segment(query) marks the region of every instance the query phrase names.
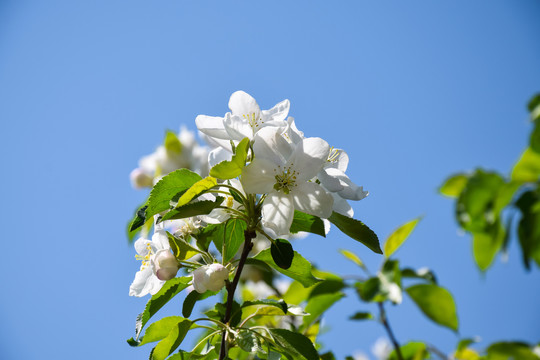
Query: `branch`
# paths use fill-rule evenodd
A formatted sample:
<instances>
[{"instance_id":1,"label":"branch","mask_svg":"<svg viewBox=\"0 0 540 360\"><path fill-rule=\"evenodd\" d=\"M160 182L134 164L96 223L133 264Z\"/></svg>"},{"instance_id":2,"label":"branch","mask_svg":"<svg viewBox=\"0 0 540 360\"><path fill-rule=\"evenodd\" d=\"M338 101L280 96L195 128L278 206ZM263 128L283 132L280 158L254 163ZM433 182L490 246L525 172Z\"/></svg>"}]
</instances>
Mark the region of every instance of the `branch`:
<instances>
[{"instance_id":1,"label":"branch","mask_svg":"<svg viewBox=\"0 0 540 360\"><path fill-rule=\"evenodd\" d=\"M390 339L393 345L399 360L403 360L404 359L401 352L399 344L396 339L393 333L387 318L385 310L382 302L379 302L378 305L380 313L380 319L387 332Z\"/></svg>"}]
</instances>

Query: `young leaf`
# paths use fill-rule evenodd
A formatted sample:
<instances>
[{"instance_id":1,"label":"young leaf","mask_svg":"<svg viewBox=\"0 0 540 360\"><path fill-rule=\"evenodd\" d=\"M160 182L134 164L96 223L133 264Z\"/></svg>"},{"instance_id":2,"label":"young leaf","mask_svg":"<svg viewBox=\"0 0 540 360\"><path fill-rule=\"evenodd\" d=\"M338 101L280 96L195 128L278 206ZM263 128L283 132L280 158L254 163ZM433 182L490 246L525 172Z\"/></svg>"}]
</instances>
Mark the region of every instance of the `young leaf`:
<instances>
[{"instance_id":1,"label":"young leaf","mask_svg":"<svg viewBox=\"0 0 540 360\"><path fill-rule=\"evenodd\" d=\"M188 204L191 200L199 196L203 192L217 185L217 180L212 177L207 177L192 185L187 191L183 193L176 204L175 208L179 208L184 205Z\"/></svg>"},{"instance_id":2,"label":"young leaf","mask_svg":"<svg viewBox=\"0 0 540 360\"><path fill-rule=\"evenodd\" d=\"M426 316L438 324L449 328L455 331L458 329L458 321L455 303L452 296L449 291L444 288L431 284L418 284L407 288L406 291L412 299Z\"/></svg>"},{"instance_id":3,"label":"young leaf","mask_svg":"<svg viewBox=\"0 0 540 360\"><path fill-rule=\"evenodd\" d=\"M179 323L188 320L178 316L169 316L171 317L166 317L151 324L146 331L140 342L138 342L137 346L141 346L149 343L158 341L163 339L167 337L171 330Z\"/></svg>"},{"instance_id":4,"label":"young leaf","mask_svg":"<svg viewBox=\"0 0 540 360\"><path fill-rule=\"evenodd\" d=\"M234 257L245 240L244 236L244 232L247 228L245 221L240 219L231 219L215 228L215 230L212 234L212 238L216 247L220 253L223 251L223 240L225 240L225 254L222 255L226 264L228 262Z\"/></svg>"},{"instance_id":5,"label":"young leaf","mask_svg":"<svg viewBox=\"0 0 540 360\"><path fill-rule=\"evenodd\" d=\"M425 280L433 284L437 284L437 280L435 274L430 270L426 268L424 268L416 270L410 268L406 268L401 270L401 275L403 278L407 278L420 279Z\"/></svg>"},{"instance_id":6,"label":"young leaf","mask_svg":"<svg viewBox=\"0 0 540 360\"><path fill-rule=\"evenodd\" d=\"M488 359L501 360L511 359L528 360L537 360L540 358L533 350L531 346L525 343L517 342L499 342L490 345L487 350Z\"/></svg>"},{"instance_id":7,"label":"young leaf","mask_svg":"<svg viewBox=\"0 0 540 360\"><path fill-rule=\"evenodd\" d=\"M167 220L180 219L191 217L199 215L204 215L209 214L212 210L221 205L224 199L223 197L216 197L216 200L213 201L209 200L198 201L187 204L178 208L172 209L161 218L159 222Z\"/></svg>"},{"instance_id":8,"label":"young leaf","mask_svg":"<svg viewBox=\"0 0 540 360\"><path fill-rule=\"evenodd\" d=\"M360 267L365 270L368 270L363 262L357 255L350 251L348 250L342 249L338 251L344 256L344 257L353 262Z\"/></svg>"},{"instance_id":9,"label":"young leaf","mask_svg":"<svg viewBox=\"0 0 540 360\"><path fill-rule=\"evenodd\" d=\"M311 215L295 210L294 213L293 221L290 228L290 232L294 234L300 232L308 232L316 234L321 236L326 237L324 223L318 216Z\"/></svg>"},{"instance_id":10,"label":"young leaf","mask_svg":"<svg viewBox=\"0 0 540 360\"><path fill-rule=\"evenodd\" d=\"M243 308L251 306L260 305L271 306L275 307L279 309L284 313L282 314L287 314L288 307L286 303L282 300L266 299L260 299L262 300L245 301L242 305L241 307Z\"/></svg>"},{"instance_id":11,"label":"young leaf","mask_svg":"<svg viewBox=\"0 0 540 360\"><path fill-rule=\"evenodd\" d=\"M156 347L152 350L151 360L163 360L167 358L171 353L175 351L182 342L190 328L192 324L191 320L185 319L179 322L174 326L172 328L166 337L158 343Z\"/></svg>"},{"instance_id":12,"label":"young leaf","mask_svg":"<svg viewBox=\"0 0 540 360\"><path fill-rule=\"evenodd\" d=\"M315 349L312 342L308 338L301 334L291 331L283 329L270 329L272 336L276 339L277 343L287 351L295 356L295 359L315 360L319 360L319 355Z\"/></svg>"},{"instance_id":13,"label":"young leaf","mask_svg":"<svg viewBox=\"0 0 540 360\"><path fill-rule=\"evenodd\" d=\"M163 211L170 209L170 202L173 197L178 194L189 189L194 184L202 179L198 174L186 169L180 169L172 172L162 178L152 189L148 201L148 207L145 213L147 219Z\"/></svg>"},{"instance_id":14,"label":"young leaf","mask_svg":"<svg viewBox=\"0 0 540 360\"><path fill-rule=\"evenodd\" d=\"M368 227L359 220L353 219L335 212L333 212L331 216L327 219L332 223L338 227L341 231L350 237L360 242L376 253L382 254L382 252L377 235Z\"/></svg>"},{"instance_id":15,"label":"young leaf","mask_svg":"<svg viewBox=\"0 0 540 360\"><path fill-rule=\"evenodd\" d=\"M138 338L143 328L150 318L170 300L181 291L188 287L192 277L179 277L167 281L157 293L153 295L149 301L148 301L144 310L137 318L136 327L136 334L135 339Z\"/></svg>"},{"instance_id":16,"label":"young leaf","mask_svg":"<svg viewBox=\"0 0 540 360\"><path fill-rule=\"evenodd\" d=\"M384 245L384 253L386 258L389 258L403 243L407 239L414 229L421 218L417 218L408 222L401 226L397 229L389 236Z\"/></svg>"},{"instance_id":17,"label":"young leaf","mask_svg":"<svg viewBox=\"0 0 540 360\"><path fill-rule=\"evenodd\" d=\"M236 342L239 347L246 352L253 354L263 350L261 346L260 342L256 334L251 331L241 330L236 337Z\"/></svg>"},{"instance_id":18,"label":"young leaf","mask_svg":"<svg viewBox=\"0 0 540 360\"><path fill-rule=\"evenodd\" d=\"M291 267L294 255L294 251L291 244L287 240L281 239L277 239L271 244L270 248L272 257L276 265L283 269L288 269Z\"/></svg>"},{"instance_id":19,"label":"young leaf","mask_svg":"<svg viewBox=\"0 0 540 360\"><path fill-rule=\"evenodd\" d=\"M167 151L170 152L174 153L179 154L182 152L182 145L178 137L175 133L171 131L167 131L166 134L164 142L164 146Z\"/></svg>"},{"instance_id":20,"label":"young leaf","mask_svg":"<svg viewBox=\"0 0 540 360\"><path fill-rule=\"evenodd\" d=\"M130 241L134 238L135 232L135 230L144 225L144 224L147 220L146 215L146 210L148 207L145 202L145 205L142 206L137 210L134 218L130 223L128 227L128 237Z\"/></svg>"},{"instance_id":21,"label":"young leaf","mask_svg":"<svg viewBox=\"0 0 540 360\"><path fill-rule=\"evenodd\" d=\"M191 291L186 297L183 303L182 311L182 315L187 318L191 315L193 308L195 304L199 299L201 294L196 291Z\"/></svg>"},{"instance_id":22,"label":"young leaf","mask_svg":"<svg viewBox=\"0 0 540 360\"><path fill-rule=\"evenodd\" d=\"M317 283L319 280L312 275L310 262L308 261L295 251L292 263L288 269L284 269L280 267L273 261L270 249L266 249L257 254L253 259L261 261L267 264L276 270L285 275L291 278L300 282L305 287L309 287Z\"/></svg>"},{"instance_id":23,"label":"young leaf","mask_svg":"<svg viewBox=\"0 0 540 360\"><path fill-rule=\"evenodd\" d=\"M511 178L513 181L526 182L535 182L539 179L540 175L540 154L534 151L529 148L527 148L524 152L519 160L515 165L513 169L511 174Z\"/></svg>"},{"instance_id":24,"label":"young leaf","mask_svg":"<svg viewBox=\"0 0 540 360\"><path fill-rule=\"evenodd\" d=\"M441 187L439 188L439 192L447 197L456 198L458 197L466 185L468 180L468 176L462 173L458 173L460 174L453 175L447 179L445 181Z\"/></svg>"},{"instance_id":25,"label":"young leaf","mask_svg":"<svg viewBox=\"0 0 540 360\"><path fill-rule=\"evenodd\" d=\"M212 167L210 171L210 176L225 180L235 178L241 175L243 169L247 158L247 154L249 147L249 138L245 137L238 145L237 144L235 153L230 161L225 160L219 163Z\"/></svg>"},{"instance_id":26,"label":"young leaf","mask_svg":"<svg viewBox=\"0 0 540 360\"><path fill-rule=\"evenodd\" d=\"M518 225L518 234L519 242L521 247L524 264L527 269L530 269L530 260L533 259L540 265L540 212L538 209L540 202L540 196L537 191L527 191L522 194L516 202L516 205L519 209L521 213L521 218Z\"/></svg>"}]
</instances>

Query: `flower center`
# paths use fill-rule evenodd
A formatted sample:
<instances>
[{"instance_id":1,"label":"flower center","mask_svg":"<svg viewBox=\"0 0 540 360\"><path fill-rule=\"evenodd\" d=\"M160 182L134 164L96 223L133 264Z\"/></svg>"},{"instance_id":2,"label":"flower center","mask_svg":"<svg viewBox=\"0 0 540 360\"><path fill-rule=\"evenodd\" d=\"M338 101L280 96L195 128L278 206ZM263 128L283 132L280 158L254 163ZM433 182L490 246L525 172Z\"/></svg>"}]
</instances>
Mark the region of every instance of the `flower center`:
<instances>
[{"instance_id":1,"label":"flower center","mask_svg":"<svg viewBox=\"0 0 540 360\"><path fill-rule=\"evenodd\" d=\"M331 162L332 163L337 162L341 153L341 151L342 150L336 149L333 147L331 147L330 150L327 160L327 162Z\"/></svg>"},{"instance_id":2,"label":"flower center","mask_svg":"<svg viewBox=\"0 0 540 360\"><path fill-rule=\"evenodd\" d=\"M247 119L249 124L255 133L259 129L263 122L260 117L258 113L257 115L254 111L253 113L247 114L242 114L243 118Z\"/></svg>"},{"instance_id":3,"label":"flower center","mask_svg":"<svg viewBox=\"0 0 540 360\"><path fill-rule=\"evenodd\" d=\"M153 254L152 248L150 242L148 242L146 246L147 251L146 255L135 255L135 257L137 260L141 260L142 262L140 269L141 271L148 267L150 263L150 259Z\"/></svg>"},{"instance_id":4,"label":"flower center","mask_svg":"<svg viewBox=\"0 0 540 360\"><path fill-rule=\"evenodd\" d=\"M276 182L274 185L274 189L278 191L282 191L286 194L290 194L289 193L291 189L296 186L296 177L297 173L296 170L291 169L292 163L291 166L284 170L280 173L276 174L275 177ZM274 170L277 172L277 169Z\"/></svg>"}]
</instances>

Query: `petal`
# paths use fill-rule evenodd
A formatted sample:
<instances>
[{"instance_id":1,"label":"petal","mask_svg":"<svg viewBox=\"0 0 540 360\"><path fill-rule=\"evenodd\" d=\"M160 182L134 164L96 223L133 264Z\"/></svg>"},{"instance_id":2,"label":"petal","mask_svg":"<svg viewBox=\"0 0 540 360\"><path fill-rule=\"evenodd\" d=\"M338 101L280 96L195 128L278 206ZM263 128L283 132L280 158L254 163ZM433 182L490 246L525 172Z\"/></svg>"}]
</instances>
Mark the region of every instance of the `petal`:
<instances>
[{"instance_id":1,"label":"petal","mask_svg":"<svg viewBox=\"0 0 540 360\"><path fill-rule=\"evenodd\" d=\"M294 118L290 116L287 120L287 128L285 134L285 135L293 144L297 144L302 141L305 137L304 138L304 133L298 130L295 124Z\"/></svg>"},{"instance_id":2,"label":"petal","mask_svg":"<svg viewBox=\"0 0 540 360\"><path fill-rule=\"evenodd\" d=\"M223 118L204 115L198 115L195 120L196 125L199 131L211 137L221 139L228 139L228 135L224 127Z\"/></svg>"},{"instance_id":3,"label":"petal","mask_svg":"<svg viewBox=\"0 0 540 360\"><path fill-rule=\"evenodd\" d=\"M208 158L209 166L212 167L221 162L226 160L230 161L232 157L232 152L231 152L226 149L222 147L219 147L214 149L209 153Z\"/></svg>"},{"instance_id":4,"label":"petal","mask_svg":"<svg viewBox=\"0 0 540 360\"><path fill-rule=\"evenodd\" d=\"M280 165L285 165L287 159L290 155L292 151L292 147L281 135L282 129L275 127L266 127L258 131L254 137L253 150L254 150L255 158L264 158L270 160L274 163Z\"/></svg>"},{"instance_id":5,"label":"petal","mask_svg":"<svg viewBox=\"0 0 540 360\"><path fill-rule=\"evenodd\" d=\"M151 241L147 239L140 237L142 238L137 239L135 243L134 244L135 249L138 254L144 256L148 253L148 244L152 242Z\"/></svg>"},{"instance_id":6,"label":"petal","mask_svg":"<svg viewBox=\"0 0 540 360\"><path fill-rule=\"evenodd\" d=\"M347 186L343 186L345 188L337 193L342 197L346 199L358 201L363 199L369 195L369 191L364 191L362 186L359 186L354 183L347 177Z\"/></svg>"},{"instance_id":7,"label":"petal","mask_svg":"<svg viewBox=\"0 0 540 360\"><path fill-rule=\"evenodd\" d=\"M255 158L250 164L243 169L242 173L241 182L245 192L248 194L263 194L271 192L275 189L273 187L276 182L275 178L276 172L276 165L272 162L263 158Z\"/></svg>"},{"instance_id":8,"label":"petal","mask_svg":"<svg viewBox=\"0 0 540 360\"><path fill-rule=\"evenodd\" d=\"M349 217L353 217L354 213L354 211L351 206L347 201L347 200L335 193L330 193L333 197L334 201L333 208L334 211L338 213Z\"/></svg>"},{"instance_id":9,"label":"petal","mask_svg":"<svg viewBox=\"0 0 540 360\"><path fill-rule=\"evenodd\" d=\"M159 250L166 250L170 249L170 246L167 234L165 230L157 230L152 237L152 242L158 251Z\"/></svg>"},{"instance_id":10,"label":"petal","mask_svg":"<svg viewBox=\"0 0 540 360\"><path fill-rule=\"evenodd\" d=\"M204 266L197 269L192 272L192 278L193 276L192 284L195 290L199 293L203 293L207 290L204 284L206 276L205 272L205 268Z\"/></svg>"},{"instance_id":11,"label":"petal","mask_svg":"<svg viewBox=\"0 0 540 360\"><path fill-rule=\"evenodd\" d=\"M346 171L348 166L349 158L347 154L344 150L332 148L329 155L328 161L325 167L335 168L343 172L345 172Z\"/></svg>"},{"instance_id":12,"label":"petal","mask_svg":"<svg viewBox=\"0 0 540 360\"><path fill-rule=\"evenodd\" d=\"M288 99L286 99L277 104L272 108L268 110L263 110L262 113L263 119L266 123L266 121L284 121L287 117L290 107L290 103Z\"/></svg>"},{"instance_id":13,"label":"petal","mask_svg":"<svg viewBox=\"0 0 540 360\"><path fill-rule=\"evenodd\" d=\"M286 166L289 166L298 173L297 177L298 181L306 181L312 179L321 170L327 159L330 147L327 142L320 138L306 138L297 144L292 154L288 160Z\"/></svg>"},{"instance_id":14,"label":"petal","mask_svg":"<svg viewBox=\"0 0 540 360\"><path fill-rule=\"evenodd\" d=\"M260 110L259 106L254 98L248 94L243 91L235 91L231 96L229 102L229 107L233 114L241 116L246 115L252 116L253 113L257 119L260 115Z\"/></svg>"},{"instance_id":15,"label":"petal","mask_svg":"<svg viewBox=\"0 0 540 360\"><path fill-rule=\"evenodd\" d=\"M291 192L294 202L295 209L313 215L323 218L327 218L332 214L333 204L333 197L329 194L318 184L311 182L297 184Z\"/></svg>"},{"instance_id":16,"label":"petal","mask_svg":"<svg viewBox=\"0 0 540 360\"><path fill-rule=\"evenodd\" d=\"M289 234L290 227L294 216L294 210L292 196L289 194L274 192L268 194L262 206L262 221L263 225L273 230L277 236L280 236Z\"/></svg>"},{"instance_id":17,"label":"petal","mask_svg":"<svg viewBox=\"0 0 540 360\"><path fill-rule=\"evenodd\" d=\"M148 267L143 270L137 272L129 290L129 296L134 296L141 297L147 295L151 289L153 284L149 282L149 278L153 276L152 268Z\"/></svg>"},{"instance_id":18,"label":"petal","mask_svg":"<svg viewBox=\"0 0 540 360\"><path fill-rule=\"evenodd\" d=\"M329 191L331 192L335 192L343 190L344 187L338 177L333 176L332 170L336 170L335 169L329 168L323 168L317 175L317 177L320 181L323 186Z\"/></svg>"},{"instance_id":19,"label":"petal","mask_svg":"<svg viewBox=\"0 0 540 360\"><path fill-rule=\"evenodd\" d=\"M246 137L252 140L253 136L253 130L248 120L242 117L234 115L227 115L224 120L224 126L230 138L230 139L239 141Z\"/></svg>"}]
</instances>

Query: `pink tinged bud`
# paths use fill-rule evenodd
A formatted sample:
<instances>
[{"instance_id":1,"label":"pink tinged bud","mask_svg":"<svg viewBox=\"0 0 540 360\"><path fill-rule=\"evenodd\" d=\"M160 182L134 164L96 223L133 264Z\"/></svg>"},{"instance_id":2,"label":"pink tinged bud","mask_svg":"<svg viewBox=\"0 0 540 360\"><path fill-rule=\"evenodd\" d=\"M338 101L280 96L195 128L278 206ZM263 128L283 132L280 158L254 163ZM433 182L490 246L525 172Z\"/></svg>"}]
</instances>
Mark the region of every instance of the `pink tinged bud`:
<instances>
[{"instance_id":1,"label":"pink tinged bud","mask_svg":"<svg viewBox=\"0 0 540 360\"><path fill-rule=\"evenodd\" d=\"M225 283L229 276L229 270L221 264L214 263L216 264L205 265L193 271L193 285L195 290L200 293L204 293L208 290L215 292L220 290L224 287Z\"/></svg>"},{"instance_id":2,"label":"pink tinged bud","mask_svg":"<svg viewBox=\"0 0 540 360\"><path fill-rule=\"evenodd\" d=\"M160 280L169 280L175 277L179 269L179 265L174 255L168 250L160 250L156 255L154 261L154 267L156 276Z\"/></svg>"},{"instance_id":3,"label":"pink tinged bud","mask_svg":"<svg viewBox=\"0 0 540 360\"><path fill-rule=\"evenodd\" d=\"M140 168L135 168L130 174L130 179L133 187L138 189L146 187L152 187L153 185L153 177L151 176Z\"/></svg>"}]
</instances>

